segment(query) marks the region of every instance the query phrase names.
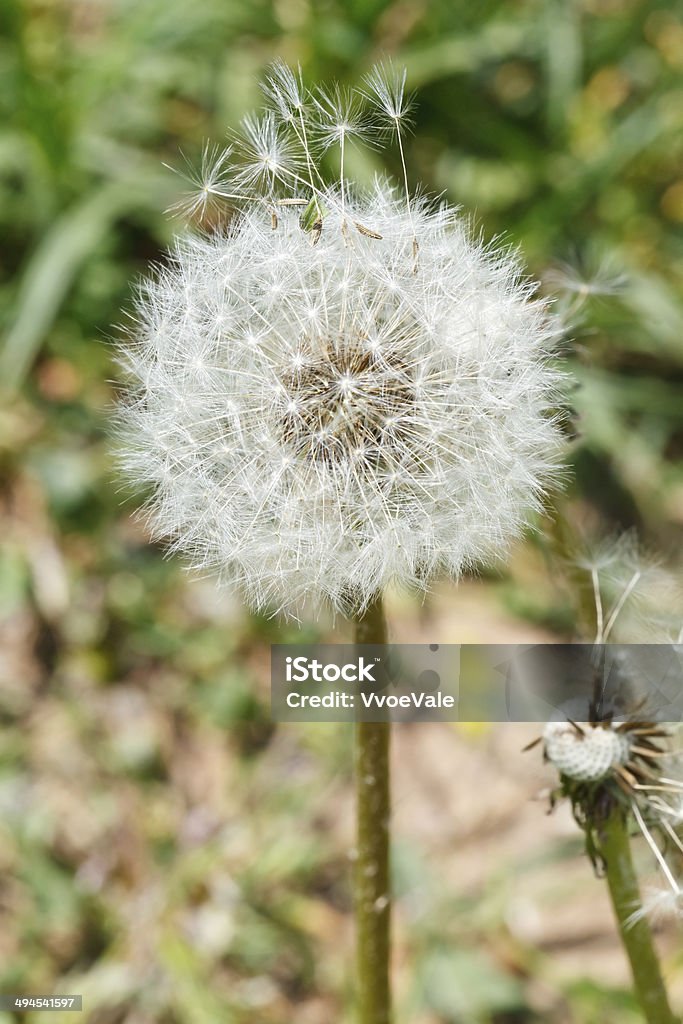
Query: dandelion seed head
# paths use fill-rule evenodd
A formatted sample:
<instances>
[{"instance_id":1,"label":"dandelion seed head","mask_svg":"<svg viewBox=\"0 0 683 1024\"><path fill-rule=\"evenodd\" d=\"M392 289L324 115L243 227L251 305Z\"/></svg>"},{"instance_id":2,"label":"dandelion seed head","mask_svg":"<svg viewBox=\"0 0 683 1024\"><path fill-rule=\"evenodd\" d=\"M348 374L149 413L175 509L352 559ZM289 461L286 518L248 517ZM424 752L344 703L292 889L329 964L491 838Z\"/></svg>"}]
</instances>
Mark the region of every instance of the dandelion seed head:
<instances>
[{"instance_id":1,"label":"dandelion seed head","mask_svg":"<svg viewBox=\"0 0 683 1024\"><path fill-rule=\"evenodd\" d=\"M123 354L131 385L121 413L123 460L130 477L153 490L146 511L153 536L170 538L194 567L240 586L253 607L298 614L304 601L327 602L340 611L361 608L390 582L424 588L437 573L455 576L504 554L556 476L561 442L555 414L560 379L552 363L558 328L521 274L517 256L485 246L451 208L414 197L410 204L383 178L363 195L340 183L325 184L308 143L321 113L295 73L278 65L266 83L271 107L264 118L246 121L235 174L246 194L224 231L179 237L167 265L141 286L135 328ZM393 91L391 102L404 111L403 94Z\"/></svg>"}]
</instances>

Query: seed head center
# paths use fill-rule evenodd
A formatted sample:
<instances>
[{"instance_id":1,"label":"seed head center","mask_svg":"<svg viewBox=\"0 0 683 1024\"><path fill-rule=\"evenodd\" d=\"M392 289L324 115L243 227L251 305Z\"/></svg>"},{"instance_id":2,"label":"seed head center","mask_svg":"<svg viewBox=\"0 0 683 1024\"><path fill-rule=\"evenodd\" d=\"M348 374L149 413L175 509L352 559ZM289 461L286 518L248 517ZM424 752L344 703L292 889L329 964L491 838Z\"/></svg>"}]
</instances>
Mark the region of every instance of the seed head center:
<instances>
[{"instance_id":1,"label":"seed head center","mask_svg":"<svg viewBox=\"0 0 683 1024\"><path fill-rule=\"evenodd\" d=\"M395 464L408 443L411 414L415 405L415 389L407 363L395 354L382 353L369 346L366 339L357 333L330 338L305 339L295 356L291 368L283 378L282 435L297 455L333 466L350 461L381 469Z\"/></svg>"}]
</instances>

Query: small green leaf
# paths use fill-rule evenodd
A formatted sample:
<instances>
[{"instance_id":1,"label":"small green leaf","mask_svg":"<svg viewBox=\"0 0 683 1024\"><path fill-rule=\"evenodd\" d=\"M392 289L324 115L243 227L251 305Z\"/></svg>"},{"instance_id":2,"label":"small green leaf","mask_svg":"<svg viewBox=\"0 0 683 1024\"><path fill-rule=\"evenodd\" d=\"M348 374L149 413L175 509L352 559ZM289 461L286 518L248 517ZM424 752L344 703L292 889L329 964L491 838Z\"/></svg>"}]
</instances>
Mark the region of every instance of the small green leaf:
<instances>
[{"instance_id":1,"label":"small green leaf","mask_svg":"<svg viewBox=\"0 0 683 1024\"><path fill-rule=\"evenodd\" d=\"M317 198L313 197L302 212L300 218L300 225L305 232L317 231L321 230L324 213Z\"/></svg>"}]
</instances>

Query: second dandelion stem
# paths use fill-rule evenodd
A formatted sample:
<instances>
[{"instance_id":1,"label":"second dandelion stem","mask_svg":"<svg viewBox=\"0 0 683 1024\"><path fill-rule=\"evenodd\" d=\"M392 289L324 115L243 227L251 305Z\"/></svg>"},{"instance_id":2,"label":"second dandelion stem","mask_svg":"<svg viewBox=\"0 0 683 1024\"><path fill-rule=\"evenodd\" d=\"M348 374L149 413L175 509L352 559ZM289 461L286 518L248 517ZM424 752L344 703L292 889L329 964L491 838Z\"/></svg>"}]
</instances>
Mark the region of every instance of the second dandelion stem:
<instances>
[{"instance_id":1,"label":"second dandelion stem","mask_svg":"<svg viewBox=\"0 0 683 1024\"><path fill-rule=\"evenodd\" d=\"M390 723L358 722L356 728L355 769L357 809L357 854L354 880L359 1024L389 1024L391 1016L390 970L390 912L389 849L390 788L389 757ZM355 621L355 644L383 644L387 642L386 624L380 596Z\"/></svg>"},{"instance_id":2,"label":"second dandelion stem","mask_svg":"<svg viewBox=\"0 0 683 1024\"><path fill-rule=\"evenodd\" d=\"M630 963L637 998L648 1024L676 1024L677 1020L670 1009L657 955L654 946L650 926L645 916L634 918L634 911L642 905L631 853L628 833L624 812L617 806L601 828L599 837L600 851L605 862L606 878L622 942Z\"/></svg>"}]
</instances>

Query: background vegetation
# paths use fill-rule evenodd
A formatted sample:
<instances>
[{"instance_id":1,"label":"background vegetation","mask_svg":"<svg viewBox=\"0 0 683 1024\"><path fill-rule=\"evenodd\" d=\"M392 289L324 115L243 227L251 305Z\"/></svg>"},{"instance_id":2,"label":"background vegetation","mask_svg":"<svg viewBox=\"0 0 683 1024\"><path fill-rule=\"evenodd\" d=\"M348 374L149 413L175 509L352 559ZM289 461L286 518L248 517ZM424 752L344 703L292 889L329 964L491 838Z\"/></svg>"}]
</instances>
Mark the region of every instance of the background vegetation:
<instances>
[{"instance_id":1,"label":"background vegetation","mask_svg":"<svg viewBox=\"0 0 683 1024\"><path fill-rule=\"evenodd\" d=\"M375 59L389 53L405 64L420 98L408 153L411 177L472 211L485 237L501 234L521 246L530 267L563 302L575 323L570 357L578 382L571 485L559 503L561 528L520 546L505 573L437 592L423 610L396 595L391 614L402 635L448 641L563 638L573 633L577 603L546 559L578 549L585 535L633 527L673 565L683 522L682 294L683 5L645 0L323 0L141 0L5 0L0 10L0 314L5 332L0 355L0 529L0 991L82 992L94 1024L208 1024L216 1021L314 1024L352 1019L347 855L351 838L349 730L341 726L275 727L268 719L268 642L293 633L249 615L209 581L190 580L147 541L115 472L107 432L116 374L109 342L129 306L134 282L179 227L164 212L183 186L162 164L191 159L257 102L259 73L274 56L301 63L307 78L355 82ZM638 1021L609 916L569 821L530 801L543 779L535 755L520 755L521 732L432 726L401 730L396 741L397 1022ZM683 958L674 937L663 935L667 968L682 1006Z\"/></svg>"}]
</instances>

